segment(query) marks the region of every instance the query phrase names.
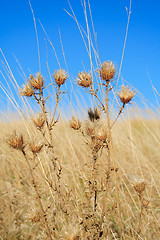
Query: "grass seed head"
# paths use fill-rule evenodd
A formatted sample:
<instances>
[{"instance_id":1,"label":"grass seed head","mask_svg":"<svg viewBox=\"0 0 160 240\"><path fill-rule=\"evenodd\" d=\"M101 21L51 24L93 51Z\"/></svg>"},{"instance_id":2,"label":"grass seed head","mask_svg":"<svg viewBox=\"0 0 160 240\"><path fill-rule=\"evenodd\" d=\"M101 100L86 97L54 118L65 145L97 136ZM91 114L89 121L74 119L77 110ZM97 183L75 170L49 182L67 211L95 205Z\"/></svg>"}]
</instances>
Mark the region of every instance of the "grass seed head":
<instances>
[{"instance_id":1,"label":"grass seed head","mask_svg":"<svg viewBox=\"0 0 160 240\"><path fill-rule=\"evenodd\" d=\"M119 97L121 102L124 104L126 104L130 102L135 95L135 92L128 87L129 86L124 86L123 84L122 89L118 94Z\"/></svg>"},{"instance_id":2,"label":"grass seed head","mask_svg":"<svg viewBox=\"0 0 160 240\"><path fill-rule=\"evenodd\" d=\"M145 186L146 186L145 182L142 182L134 184L134 188L136 192L140 194L145 190Z\"/></svg>"},{"instance_id":3,"label":"grass seed head","mask_svg":"<svg viewBox=\"0 0 160 240\"><path fill-rule=\"evenodd\" d=\"M72 118L70 122L70 126L74 129L76 130L80 129L81 125L81 123L77 118L73 117Z\"/></svg>"},{"instance_id":4,"label":"grass seed head","mask_svg":"<svg viewBox=\"0 0 160 240\"><path fill-rule=\"evenodd\" d=\"M107 61L107 62L105 61L102 65L100 69L98 69L98 72L100 76L102 79L102 80L109 81L113 79L116 73L116 68L114 64L113 65L112 61Z\"/></svg>"},{"instance_id":5,"label":"grass seed head","mask_svg":"<svg viewBox=\"0 0 160 240\"><path fill-rule=\"evenodd\" d=\"M31 86L32 87L37 90L42 89L44 84L43 78L41 74L39 72L36 76L36 78L33 77L33 75L30 75L30 79L29 82Z\"/></svg>"},{"instance_id":6,"label":"grass seed head","mask_svg":"<svg viewBox=\"0 0 160 240\"><path fill-rule=\"evenodd\" d=\"M90 120L94 122L95 120L99 120L101 116L100 112L97 108L93 109L89 108L88 111L88 115Z\"/></svg>"},{"instance_id":7,"label":"grass seed head","mask_svg":"<svg viewBox=\"0 0 160 240\"><path fill-rule=\"evenodd\" d=\"M16 133L8 139L7 143L13 148L18 150L22 150L24 147L24 142L22 134L18 135Z\"/></svg>"},{"instance_id":8,"label":"grass seed head","mask_svg":"<svg viewBox=\"0 0 160 240\"><path fill-rule=\"evenodd\" d=\"M40 129L43 128L45 121L44 117L42 113L40 113L37 118L33 119L33 121L36 127Z\"/></svg>"},{"instance_id":9,"label":"grass seed head","mask_svg":"<svg viewBox=\"0 0 160 240\"><path fill-rule=\"evenodd\" d=\"M88 72L81 72L78 74L77 83L78 85L86 88L90 87L92 84L92 75L87 73Z\"/></svg>"},{"instance_id":10,"label":"grass seed head","mask_svg":"<svg viewBox=\"0 0 160 240\"><path fill-rule=\"evenodd\" d=\"M56 70L53 75L54 79L55 79L55 83L59 86L63 85L65 82L68 76L65 71L66 70L60 69L58 70Z\"/></svg>"},{"instance_id":11,"label":"grass seed head","mask_svg":"<svg viewBox=\"0 0 160 240\"><path fill-rule=\"evenodd\" d=\"M20 95L23 96L31 97L34 93L34 91L32 87L27 83L25 85L24 84L22 89L20 89Z\"/></svg>"}]
</instances>

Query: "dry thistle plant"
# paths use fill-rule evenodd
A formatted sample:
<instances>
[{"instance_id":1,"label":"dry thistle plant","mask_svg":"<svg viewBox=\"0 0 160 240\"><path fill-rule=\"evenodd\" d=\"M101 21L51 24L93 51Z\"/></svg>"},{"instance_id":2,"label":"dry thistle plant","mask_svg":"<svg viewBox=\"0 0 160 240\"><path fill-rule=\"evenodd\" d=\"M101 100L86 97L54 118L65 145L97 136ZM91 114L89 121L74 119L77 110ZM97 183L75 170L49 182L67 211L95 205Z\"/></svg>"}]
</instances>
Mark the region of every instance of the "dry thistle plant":
<instances>
[{"instance_id":1,"label":"dry thistle plant","mask_svg":"<svg viewBox=\"0 0 160 240\"><path fill-rule=\"evenodd\" d=\"M82 200L81 198L81 204L75 203L73 205L75 209L70 211L66 206L68 206L71 195L67 193L65 185L62 185L62 167L59 158L55 157L53 135L52 131L58 121L58 117L56 118L57 107L63 95L61 89L67 79L67 75L65 71L61 69L55 71L53 75L56 89L55 107L52 116L49 118L47 111L47 107L46 103L49 97L45 97L45 90L47 87L41 74L39 72L36 76L30 75L30 78L20 91L21 96L32 97L40 107L40 111L38 115L33 118L34 126L41 135L41 142L34 140L29 142L25 141L23 135L16 135L8 140L9 145L21 152L28 166L31 178L31 183L34 189L40 210L38 213L39 218L43 220L46 228L46 233L50 240L59 236L59 226L56 225L56 217L52 231L46 210L43 205L43 201L40 195L40 189L36 177L35 170L38 163L39 156L45 151L51 162L53 168L50 175L43 170L45 169L39 170L44 177L47 186L51 194L55 201L54 204L64 217L65 218L71 216L71 212L75 212L76 208L81 209L82 205L86 211L79 212L80 220L79 224L82 229L81 236L86 238L97 239L107 236L107 231L104 224L106 217L106 213L107 197L109 193L109 188L111 180L111 173L115 170L116 175L118 167L112 168L111 167L113 161L112 138L112 126L116 123L126 104L130 103L135 94L129 87L122 86L122 90L117 94L122 104L122 106L111 126L111 119L109 105L109 95L112 88L111 83L114 79L116 75L116 67L112 62L106 61L98 70L98 74L102 81L101 87L105 89L105 102L100 96L99 89L94 90L93 82L93 78L90 73L80 72L77 79L77 84L96 99L96 106L94 109L88 108L88 120L84 123L82 122L74 116L70 122L70 127L74 130L79 131L82 135L87 146L90 150L92 161L89 176L86 183L86 197ZM107 158L106 168L102 170L105 172L105 177L101 178L99 174L100 170L98 162L105 151ZM118 235L122 237L122 226L119 226ZM105 114L106 118L102 120L102 113ZM32 157L29 156L28 147L29 147ZM143 201L143 205L147 206L147 202ZM31 163L30 159L33 159L33 163Z\"/></svg>"},{"instance_id":2,"label":"dry thistle plant","mask_svg":"<svg viewBox=\"0 0 160 240\"><path fill-rule=\"evenodd\" d=\"M158 234L160 228L159 223L158 203L154 210L150 211L149 202L145 196L146 186L146 182L141 181L131 186L128 180L128 170L122 173L123 168L130 168L134 159L133 155L141 160L142 155L148 155L148 148L142 154L133 150L134 140L128 151L127 141L123 139L126 128L118 129L121 124L116 128L116 124L126 106L131 103L136 93L130 87L122 85L120 91L114 94L118 96L119 104L119 109L114 120L111 115L111 90L115 90L113 84L117 74L117 66L111 61L106 61L97 68L98 88L91 72L79 72L76 81L78 86L93 97L94 108L88 108L88 117L86 121L80 121L76 116L72 117L69 128L67 124L56 126L59 119L58 106L63 94L62 89L68 78L66 71L62 69L56 70L53 75L54 84L47 85L41 73L31 75L20 91L22 97L32 98L36 102L40 109L39 113L32 117L34 131L30 134L36 136L27 139L25 132L21 134L15 133L9 137L7 141L15 156L9 164L11 168L7 166L0 179L7 190L0 191L0 196L5 195L0 213L5 219L0 218L6 232L4 239L47 239L84 240L139 239L159 239ZM48 114L47 102L50 97L46 93L50 85L55 88L55 104L52 115ZM158 170L147 160L143 169L140 162L141 174L149 173L153 182L151 167L159 175ZM154 192L159 201L159 193L158 188L154 187L147 193L148 197ZM97 57L95 50L90 39L90 34L85 34L88 35L89 44ZM156 228L148 235L147 230L143 231L144 226L149 229ZM92 70L94 70L91 52L87 51L90 55ZM3 174L12 180L5 183ZM143 142L143 137L138 136L136 140ZM87 5L82 1L83 9ZM14 225L10 232L10 224ZM73 12L72 17L77 21ZM119 147L123 141L123 148ZM4 151L2 146L0 153ZM1 160L4 164L3 155ZM113 132L115 126L116 134ZM158 154L155 155L156 162ZM159 141L157 135L155 139Z\"/></svg>"},{"instance_id":3,"label":"dry thistle plant","mask_svg":"<svg viewBox=\"0 0 160 240\"><path fill-rule=\"evenodd\" d=\"M25 150L25 147L23 137L22 135L17 135L16 133L10 137L7 142L13 148L20 151L22 154L27 164L30 174L31 179L31 183L35 191L36 196L39 206L42 216L43 221L46 228L46 231L48 236L50 240L52 240L51 232L50 230L46 216L46 214L43 206L39 195L37 186L34 175L33 170L30 163L29 159Z\"/></svg>"},{"instance_id":4,"label":"dry thistle plant","mask_svg":"<svg viewBox=\"0 0 160 240\"><path fill-rule=\"evenodd\" d=\"M96 103L98 108L106 114L107 126L108 146L107 156L108 160L108 177L106 178L109 178L111 167L111 158L112 144L111 127L115 124L122 112L126 104L130 103L133 98L135 94L131 89L126 86L122 86L122 90L118 93L119 98L123 105L122 106L116 118L111 125L110 115L109 108L109 94L112 88L111 86L111 82L114 81L116 74L116 67L113 63L112 61L105 61L97 71L99 74L99 76L102 80L103 81L101 85L105 88L105 92L106 96L105 98L105 102L103 104L103 99L100 99L99 95L98 93L99 89L94 90L93 85L93 80L91 74L87 74L86 72L81 72L78 74L77 83L78 85L83 87L88 90L87 92L95 97L97 101Z\"/></svg>"},{"instance_id":5,"label":"dry thistle plant","mask_svg":"<svg viewBox=\"0 0 160 240\"><path fill-rule=\"evenodd\" d=\"M98 181L98 165L97 161L103 149L107 147L107 133L106 128L103 123L100 122L101 118L101 116L100 112L97 108L93 109L89 108L91 109L88 109L88 119L85 123L84 125L84 129L83 131L83 126L81 125L79 120L72 117L72 119L70 122L70 126L75 130L77 130L81 133L84 138L85 143L89 146L92 156L92 160L91 177L88 181L88 189L89 193L87 198L83 203L83 204L87 210L88 207L88 210L86 214L82 214L81 219L82 219L81 224L83 227L84 235L87 237L94 239L99 239L99 238L102 234L102 230L100 230L99 217L99 213L98 215L97 210L99 199L99 195L102 195L103 190L102 189Z\"/></svg>"},{"instance_id":6,"label":"dry thistle plant","mask_svg":"<svg viewBox=\"0 0 160 240\"><path fill-rule=\"evenodd\" d=\"M98 193L96 176L97 172L97 160L99 152L105 147L106 150L107 160L106 178L105 189L103 196L103 204L101 214L99 217L99 223L96 222L96 233L95 233L97 237L94 239L99 239L99 238L103 231L102 231L106 209L106 202L107 196L109 189L109 184L111 172L114 169L110 167L114 159L113 160L112 132L112 126L116 123L124 108L126 104L130 103L133 98L135 94L131 89L126 86L122 86L122 90L118 94L120 100L122 104L115 120L111 123L111 119L109 105L109 94L112 88L111 84L114 80L116 75L116 68L115 64L111 61L105 61L97 71L102 81L100 84L103 89L104 87L105 95L105 102L101 98L99 93L99 89L93 90L95 89L93 85L93 79L92 75L85 72L79 72L77 80L77 84L81 87L88 93L94 96L96 100L96 107L94 110L90 109L88 111L88 115L91 123L88 123L88 126L86 128L86 133L82 132L85 139L87 133L91 141L86 143L92 148L93 167L92 174L93 172L91 183L90 185L93 186L94 209L92 215L95 214L97 207L97 203ZM106 116L106 126L99 126L98 122L100 118L100 111L104 112ZM119 230L122 231L122 222ZM117 173L117 169L115 166L115 172ZM119 212L119 218L121 218L120 215L120 209ZM117 198L118 204L119 206L119 200Z\"/></svg>"},{"instance_id":7,"label":"dry thistle plant","mask_svg":"<svg viewBox=\"0 0 160 240\"><path fill-rule=\"evenodd\" d=\"M41 143L37 143L36 141L32 141L28 143L25 141L23 135L17 135L16 133L7 140L8 144L13 148L21 152L27 164L30 173L31 179L31 183L35 191L36 196L39 206L43 222L46 228L47 239L53 239L55 236L55 234L50 228L47 217L47 214L44 208L40 194L40 190L36 182L35 171L35 166L33 169L31 159L29 155L27 145L28 145L33 155L32 159L36 161L43 147L47 151L53 167L53 177L49 178L45 177L45 180L48 186L50 191L57 194L62 196L60 188L60 181L62 169L59 159L55 157L54 150L55 145L53 141L52 135L52 131L55 125L58 121L58 118L56 118L56 112L59 102L63 95L61 88L67 79L67 75L64 70L60 69L55 71L53 75L55 81L56 95L55 106L51 120L48 116L46 102L49 97L44 97L45 93L44 92L46 88L43 77L40 72L36 76L30 75L30 78L20 91L20 95L25 96L30 98L33 97L36 102L39 106L41 111L37 117L34 117L33 122L37 130L37 131L41 133Z\"/></svg>"}]
</instances>

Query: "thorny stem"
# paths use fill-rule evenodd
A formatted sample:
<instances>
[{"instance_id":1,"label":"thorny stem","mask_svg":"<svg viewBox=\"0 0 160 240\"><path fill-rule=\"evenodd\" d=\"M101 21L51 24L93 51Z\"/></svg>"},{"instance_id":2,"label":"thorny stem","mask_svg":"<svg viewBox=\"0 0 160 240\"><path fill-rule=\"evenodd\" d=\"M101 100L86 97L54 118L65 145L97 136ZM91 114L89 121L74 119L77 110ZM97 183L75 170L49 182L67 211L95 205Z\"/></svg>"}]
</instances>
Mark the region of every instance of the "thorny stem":
<instances>
[{"instance_id":1,"label":"thorny stem","mask_svg":"<svg viewBox=\"0 0 160 240\"><path fill-rule=\"evenodd\" d=\"M53 156L53 160L52 160L55 165L55 160L53 148L53 142L52 138L51 125L53 124L49 124L47 117L45 103L45 101L43 97L43 89L40 89L40 101L39 105L40 105L44 116L48 131L49 135L49 140L47 139L44 132L42 132L43 136L47 142L48 147L51 149L52 149ZM58 103L56 101L56 104L55 111Z\"/></svg>"},{"instance_id":2,"label":"thorny stem","mask_svg":"<svg viewBox=\"0 0 160 240\"><path fill-rule=\"evenodd\" d=\"M105 214L107 198L109 186L109 181L111 169L111 152L112 142L111 131L110 124L109 107L109 81L107 81L106 84L106 106L105 111L107 118L107 124L108 140L108 146L107 159L108 165L107 169L106 184L106 192L104 197L103 204L102 212L100 222L98 236L97 240L98 238L99 240L99 235L101 231L104 218Z\"/></svg>"},{"instance_id":3,"label":"thorny stem","mask_svg":"<svg viewBox=\"0 0 160 240\"><path fill-rule=\"evenodd\" d=\"M118 179L117 172L115 172L116 177L115 175L116 183L115 185L116 189L116 200L118 215L119 230L119 232L118 230L119 236L120 236L122 240L124 239L125 240L123 232L123 226L121 214L121 209L119 197L118 184Z\"/></svg>"},{"instance_id":4,"label":"thorny stem","mask_svg":"<svg viewBox=\"0 0 160 240\"><path fill-rule=\"evenodd\" d=\"M107 82L106 85L106 108L105 110L107 118L107 124L108 140L108 152L107 156L108 164L108 172L107 170L108 177L109 177L111 169L111 151L112 143L111 130L110 123L109 108L109 82Z\"/></svg>"},{"instance_id":5,"label":"thorny stem","mask_svg":"<svg viewBox=\"0 0 160 240\"><path fill-rule=\"evenodd\" d=\"M102 214L101 215L99 227L98 236L97 240L99 239L99 236L101 231L104 218L105 214L106 206L107 198L109 186L109 182L107 180L106 185L106 192L104 196L103 203Z\"/></svg>"},{"instance_id":6,"label":"thorny stem","mask_svg":"<svg viewBox=\"0 0 160 240\"><path fill-rule=\"evenodd\" d=\"M99 98L97 94L94 90L91 84L90 89L90 94L92 94L95 98L96 96L96 100L97 99L99 103L97 103L100 109L104 111L105 111L105 107L101 100Z\"/></svg>"},{"instance_id":7,"label":"thorny stem","mask_svg":"<svg viewBox=\"0 0 160 240\"><path fill-rule=\"evenodd\" d=\"M58 106L59 100L60 98L59 97L61 92L60 89L60 84L57 89L56 96L56 103L53 115L50 126L52 127L54 123L55 114Z\"/></svg>"},{"instance_id":8,"label":"thorny stem","mask_svg":"<svg viewBox=\"0 0 160 240\"><path fill-rule=\"evenodd\" d=\"M52 122L50 124L47 117L46 106L45 104L46 102L43 96L43 89L42 87L39 91L39 99L35 96L34 96L37 102L41 108L46 124L49 136L49 139L47 138L46 133L45 131L42 131L42 129L39 129L39 130L42 134L46 142L46 145L51 152L52 156L51 160L54 166L54 171L56 168L56 162L57 158L55 156L54 152L54 148L52 136L52 128L56 121L53 123L54 118L58 104L59 100L60 90L60 86L58 86L58 88L56 96L56 104L53 116ZM55 176L59 176L56 174L55 172ZM59 182L59 179L58 180Z\"/></svg>"},{"instance_id":9,"label":"thorny stem","mask_svg":"<svg viewBox=\"0 0 160 240\"><path fill-rule=\"evenodd\" d=\"M31 181L37 197L40 209L42 213L44 223L46 227L49 237L50 240L53 240L50 229L49 230L49 226L47 220L46 214L43 208L42 203L40 199L40 198L37 187L35 181L32 169L29 162L25 152L23 148L22 150L21 150L24 157L28 166L30 173L31 177Z\"/></svg>"},{"instance_id":10,"label":"thorny stem","mask_svg":"<svg viewBox=\"0 0 160 240\"><path fill-rule=\"evenodd\" d=\"M97 153L95 149L93 147L93 153L92 151L93 159L93 183L94 197L94 212L96 212L97 204L97 187L96 174L97 168L96 164L97 160Z\"/></svg>"},{"instance_id":11,"label":"thorny stem","mask_svg":"<svg viewBox=\"0 0 160 240\"><path fill-rule=\"evenodd\" d=\"M112 128L114 124L115 124L122 112L125 106L125 103L123 103L122 107L121 107L117 116L113 123L112 122L111 128Z\"/></svg>"},{"instance_id":12,"label":"thorny stem","mask_svg":"<svg viewBox=\"0 0 160 240\"><path fill-rule=\"evenodd\" d=\"M139 220L137 228L137 229L136 233L137 231L136 240L138 239L138 235L139 235L141 231L141 227L142 217L143 207L142 202L141 202L141 206L139 214ZM139 195L139 196L140 202L141 200L141 195Z\"/></svg>"}]
</instances>

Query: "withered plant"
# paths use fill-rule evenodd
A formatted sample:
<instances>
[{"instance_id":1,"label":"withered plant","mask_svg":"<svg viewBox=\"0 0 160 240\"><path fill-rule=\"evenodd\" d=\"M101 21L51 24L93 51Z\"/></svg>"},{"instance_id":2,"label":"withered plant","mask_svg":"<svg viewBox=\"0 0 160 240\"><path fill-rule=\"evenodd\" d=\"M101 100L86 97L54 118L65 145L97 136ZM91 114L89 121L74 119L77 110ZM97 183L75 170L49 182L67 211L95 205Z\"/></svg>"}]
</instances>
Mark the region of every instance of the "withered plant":
<instances>
[{"instance_id":1,"label":"withered plant","mask_svg":"<svg viewBox=\"0 0 160 240\"><path fill-rule=\"evenodd\" d=\"M60 196L60 181L62 168L59 159L55 156L54 149L55 143L53 142L52 133L53 129L58 121L59 116L56 117L56 113L58 106L60 100L63 95L61 88L65 82L67 78L67 73L61 69L56 71L53 75L55 83L54 87L56 88L55 106L54 108L53 115L50 117L47 110L47 105L46 103L50 96L45 97L45 89L50 86L46 86L42 75L39 72L36 76L30 75L30 78L23 87L20 91L20 95L30 98L32 97L40 107L40 111L38 115L33 118L33 123L36 128L41 134L41 142L38 140L37 142L32 140L28 143L26 140L26 143L22 134L19 135L15 133L14 135L10 136L7 142L13 148L17 150L21 151L22 154L27 164L30 173L30 177L31 185L33 186L40 209L41 215L44 223L46 227L46 234L49 236L46 238L52 239L55 237L55 233L48 224L47 213L43 206L41 197L39 193L39 189L36 182L35 174L34 170L36 167L32 168L32 161L37 159L39 154L44 147L46 152L48 152L49 158L52 164L52 168L54 169L52 178L45 175L45 180L47 183L50 190L54 193L58 193ZM30 157L28 153L28 145L33 155L32 160Z\"/></svg>"},{"instance_id":2,"label":"withered plant","mask_svg":"<svg viewBox=\"0 0 160 240\"><path fill-rule=\"evenodd\" d=\"M118 121L127 105L131 103L136 93L128 86L122 85L119 90L115 89L117 74L117 66L111 61L100 62L98 51L98 47L94 48L86 12L86 1L81 1L85 15L87 32L80 26L68 1L72 13L67 12L76 22L80 31L86 47L86 36L89 44L87 51L91 65L91 72L79 71L76 81L77 85L85 91L93 100L91 108L87 109L87 119L79 119L74 115L70 121L69 127L66 122L59 122L59 103L64 93L62 89L68 77L67 73L61 69L55 71L53 75L53 82L48 85L41 74L31 75L27 81L20 90L20 95L32 100L37 104L39 112L31 116L29 130L16 131L8 138L7 143L12 149L10 155L1 154L2 168L0 172L2 184L0 191L3 206L0 210L0 220L2 227L0 225L0 233L4 239L49 239L76 240L147 239L158 239L159 223L159 191L154 181L152 170L159 181L159 171L157 166L159 143L158 134L151 134L155 129L159 130L159 119L156 123L156 128L150 127L143 121L145 128L139 127L139 121ZM132 185L130 181L130 175L134 170L142 175L144 180ZM52 111L48 111L49 90L52 86L55 92L54 107ZM136 130L136 138L132 139L128 134L133 130L127 131L126 122ZM152 136L156 141L154 158L150 150ZM112 116L112 92L118 108ZM145 175L152 183L148 192ZM147 150L145 144L141 145L145 137L149 139ZM151 204L149 199L154 196L158 203ZM96 69L92 57L92 49L95 55ZM3 145L0 150L3 154L9 150L3 151ZM131 6L127 16L131 15ZM155 158L155 165L150 161ZM143 151L138 148L138 144L142 147ZM121 74L119 70L118 81ZM88 0L88 6L90 11L90 5ZM153 210L149 208L153 204ZM139 133L142 129L143 134Z\"/></svg>"},{"instance_id":3,"label":"withered plant","mask_svg":"<svg viewBox=\"0 0 160 240\"><path fill-rule=\"evenodd\" d=\"M117 174L118 169L115 164L113 153L112 134L112 128L117 121L126 105L126 104L130 103L135 94L135 92L128 87L123 85L121 90L117 94L119 98L122 105L120 108L116 118L111 123L111 118L110 107L109 103L110 99L109 95L112 89L113 91L112 83L115 79L116 75L116 68L115 64L111 61L105 61L100 67L97 71L99 75L100 80L101 90L104 89L105 95L104 101L99 93L100 88L96 89L94 83L93 78L91 74L86 72L79 72L77 79L77 84L85 90L89 94L93 96L96 100L95 106L96 106L93 110L89 108L88 113L89 120L85 125L85 130L80 130L86 140L86 144L89 145L92 151L92 157L93 161L92 168L92 178L88 180L90 187L90 197L93 201L93 210L90 214L90 218L94 219L94 224L92 224L92 239L98 239L104 235L103 226L106 213L107 195L108 195L111 172L113 171ZM105 170L106 174L105 181L105 187L103 190L103 194L100 194L101 198L103 197L103 204L100 205L101 213L97 213L97 206L100 201L98 198L98 192L102 192L98 188L97 177L98 173L98 169L97 160L100 155L100 152L106 148L107 166ZM123 229L120 210L119 201L117 195L117 200L119 219L119 235L123 238ZM72 118L71 123L71 127L74 129L79 130L81 126L78 119ZM101 120L101 111L106 117ZM86 233L89 229L85 226L86 231Z\"/></svg>"}]
</instances>

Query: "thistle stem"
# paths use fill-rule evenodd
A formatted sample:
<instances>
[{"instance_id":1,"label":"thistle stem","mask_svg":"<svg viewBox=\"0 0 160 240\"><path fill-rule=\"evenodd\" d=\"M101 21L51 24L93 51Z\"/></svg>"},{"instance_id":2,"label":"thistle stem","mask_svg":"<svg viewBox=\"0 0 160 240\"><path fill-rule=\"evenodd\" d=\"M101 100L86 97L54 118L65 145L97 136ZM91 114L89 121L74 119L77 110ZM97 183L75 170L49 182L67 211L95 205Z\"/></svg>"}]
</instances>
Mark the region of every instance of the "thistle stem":
<instances>
[{"instance_id":1,"label":"thistle stem","mask_svg":"<svg viewBox=\"0 0 160 240\"><path fill-rule=\"evenodd\" d=\"M125 103L123 103L122 107L121 107L117 116L113 123L112 122L111 128L112 128L114 124L115 124L122 112L125 106Z\"/></svg>"},{"instance_id":2,"label":"thistle stem","mask_svg":"<svg viewBox=\"0 0 160 240\"><path fill-rule=\"evenodd\" d=\"M46 214L43 208L42 203L40 199L40 198L37 187L35 181L32 169L29 162L25 152L23 148L22 150L21 150L24 157L28 166L30 173L31 177L31 181L37 197L40 209L42 213L44 223L46 227L47 233L48 231L49 239L52 240L53 240L50 229L49 228L48 222L47 221Z\"/></svg>"}]
</instances>

